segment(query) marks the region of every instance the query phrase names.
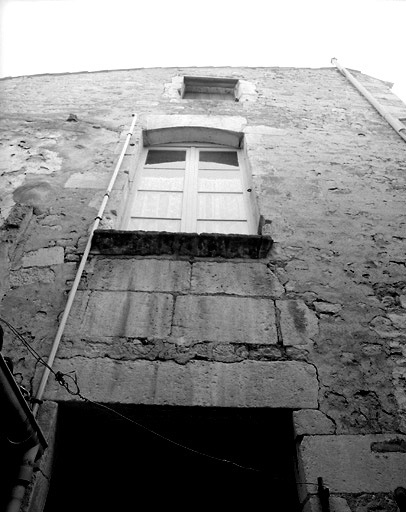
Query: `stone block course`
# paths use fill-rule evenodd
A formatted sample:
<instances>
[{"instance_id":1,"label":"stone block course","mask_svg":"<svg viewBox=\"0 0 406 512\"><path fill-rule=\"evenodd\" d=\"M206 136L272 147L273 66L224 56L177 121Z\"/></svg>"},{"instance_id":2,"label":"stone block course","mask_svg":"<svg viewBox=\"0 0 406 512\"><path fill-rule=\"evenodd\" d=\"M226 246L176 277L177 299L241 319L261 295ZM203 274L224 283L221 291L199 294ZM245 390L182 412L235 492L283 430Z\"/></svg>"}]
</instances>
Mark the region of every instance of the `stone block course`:
<instances>
[{"instance_id":1,"label":"stone block course","mask_svg":"<svg viewBox=\"0 0 406 512\"><path fill-rule=\"evenodd\" d=\"M87 279L89 289L102 290L143 291L154 291L158 292L162 291L185 292L189 290L190 286L190 281L191 265L185 261L164 260L156 259L124 259L115 257L110 259L106 258L96 258L89 267Z\"/></svg>"},{"instance_id":2,"label":"stone block course","mask_svg":"<svg viewBox=\"0 0 406 512\"><path fill-rule=\"evenodd\" d=\"M162 338L169 335L171 326L173 302L173 296L166 294L156 294L140 292L118 292L110 291L106 292L96 291L91 293L78 291L75 300L66 328L65 335L69 338L74 339L78 336L91 338L101 336L152 337Z\"/></svg>"},{"instance_id":3,"label":"stone block course","mask_svg":"<svg viewBox=\"0 0 406 512\"><path fill-rule=\"evenodd\" d=\"M194 361L184 365L179 365L173 362L127 361L114 361L104 358L92 358L76 357L72 359L56 360L56 366L60 371L67 372L75 370L82 396L92 396L92 401L166 405L238 407L307 408L317 407L317 381L314 368L310 364L295 362L275 362L271 363L247 362L231 364ZM46 394L46 399L61 400L73 400L71 396L55 382L50 382Z\"/></svg>"},{"instance_id":4,"label":"stone block course","mask_svg":"<svg viewBox=\"0 0 406 512\"><path fill-rule=\"evenodd\" d=\"M194 293L222 294L249 296L256 296L279 297L284 293L284 289L274 274L262 263L235 263L197 262L193 264L192 271L191 291Z\"/></svg>"},{"instance_id":5,"label":"stone block course","mask_svg":"<svg viewBox=\"0 0 406 512\"><path fill-rule=\"evenodd\" d=\"M179 339L202 341L219 341L223 342L274 345L278 342L273 301L265 299L260 299L237 297L213 296L180 296L176 300L172 334L174 340Z\"/></svg>"}]
</instances>

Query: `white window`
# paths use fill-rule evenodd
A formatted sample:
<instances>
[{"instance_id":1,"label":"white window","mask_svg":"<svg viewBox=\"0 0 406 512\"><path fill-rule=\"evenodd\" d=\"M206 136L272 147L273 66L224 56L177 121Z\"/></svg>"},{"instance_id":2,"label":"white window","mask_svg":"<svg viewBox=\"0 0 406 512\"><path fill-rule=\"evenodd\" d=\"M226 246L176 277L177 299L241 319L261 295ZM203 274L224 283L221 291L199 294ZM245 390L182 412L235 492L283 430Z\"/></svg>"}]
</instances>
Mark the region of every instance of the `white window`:
<instances>
[{"instance_id":1,"label":"white window","mask_svg":"<svg viewBox=\"0 0 406 512\"><path fill-rule=\"evenodd\" d=\"M130 199L124 229L131 230L207 233L257 234L257 227L251 205L251 191L240 150L209 145L202 146L196 145L178 146L169 145L146 148L144 159L135 177L134 190Z\"/></svg>"}]
</instances>

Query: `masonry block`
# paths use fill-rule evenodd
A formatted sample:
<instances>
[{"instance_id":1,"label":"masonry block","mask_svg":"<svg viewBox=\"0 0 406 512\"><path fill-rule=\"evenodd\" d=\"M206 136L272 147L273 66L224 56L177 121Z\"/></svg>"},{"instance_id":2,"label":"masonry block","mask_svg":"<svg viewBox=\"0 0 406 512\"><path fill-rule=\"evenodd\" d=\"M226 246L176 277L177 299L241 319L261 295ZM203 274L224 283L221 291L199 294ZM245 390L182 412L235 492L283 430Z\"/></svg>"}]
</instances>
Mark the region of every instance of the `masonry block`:
<instances>
[{"instance_id":1,"label":"masonry block","mask_svg":"<svg viewBox=\"0 0 406 512\"><path fill-rule=\"evenodd\" d=\"M280 323L282 335L282 338L284 346L299 345L311 343L318 333L318 321L313 311L310 310L303 301L297 300L291 300L283 301L279 300L275 302L280 314Z\"/></svg>"},{"instance_id":2,"label":"masonry block","mask_svg":"<svg viewBox=\"0 0 406 512\"><path fill-rule=\"evenodd\" d=\"M28 285L38 283L53 283L55 280L55 273L52 269L44 267L29 267L14 271L11 271L9 276L10 280L10 286L15 287Z\"/></svg>"},{"instance_id":3,"label":"masonry block","mask_svg":"<svg viewBox=\"0 0 406 512\"><path fill-rule=\"evenodd\" d=\"M307 410L294 411L293 414L294 427L296 436L306 435L310 435L333 434L335 431L335 426L332 420L328 418L325 414L318 410L314 410L306 409Z\"/></svg>"},{"instance_id":4,"label":"masonry block","mask_svg":"<svg viewBox=\"0 0 406 512\"><path fill-rule=\"evenodd\" d=\"M392 492L396 487L405 485L406 465L406 436L394 434L381 434L377 435L367 435L313 436L305 437L300 445L299 452L306 482L317 482L317 477L322 477L325 485L331 492L340 493L362 493ZM309 486L308 492L315 492L314 486Z\"/></svg>"},{"instance_id":5,"label":"masonry block","mask_svg":"<svg viewBox=\"0 0 406 512\"><path fill-rule=\"evenodd\" d=\"M63 247L55 246L53 247L43 248L33 251L31 251L25 254L22 259L22 267L37 267L50 266L64 263L64 251Z\"/></svg>"},{"instance_id":6,"label":"masonry block","mask_svg":"<svg viewBox=\"0 0 406 512\"><path fill-rule=\"evenodd\" d=\"M92 400L104 402L168 405L238 407L307 408L317 408L318 385L314 367L308 364L299 362L258 362L248 361L234 364L194 361L182 366L174 362L126 361L114 361L104 358L93 358L77 357L70 360L57 360L55 364L63 372L76 371L79 386L83 396L92 396ZM46 391L46 398L58 400L70 400L75 399L52 379Z\"/></svg>"},{"instance_id":7,"label":"masonry block","mask_svg":"<svg viewBox=\"0 0 406 512\"><path fill-rule=\"evenodd\" d=\"M234 295L279 297L284 293L284 289L274 274L262 263L237 263L195 262L192 268L192 291L196 293L222 293Z\"/></svg>"},{"instance_id":8,"label":"masonry block","mask_svg":"<svg viewBox=\"0 0 406 512\"><path fill-rule=\"evenodd\" d=\"M272 300L236 297L214 296L180 296L176 301L172 333L175 340L177 338L200 341L220 341L234 343L263 344L277 344L278 340L275 322L275 314Z\"/></svg>"},{"instance_id":9,"label":"masonry block","mask_svg":"<svg viewBox=\"0 0 406 512\"><path fill-rule=\"evenodd\" d=\"M88 289L135 291L187 291L190 286L190 265L187 261L182 261L151 259L126 259L114 258L110 259L106 258L100 259L95 258L93 267L88 275Z\"/></svg>"},{"instance_id":10,"label":"masonry block","mask_svg":"<svg viewBox=\"0 0 406 512\"><path fill-rule=\"evenodd\" d=\"M78 291L66 328L65 335L74 340L76 336L92 338L117 336L136 337L164 337L169 335L172 315L173 299L171 295L165 294L126 292L84 292Z\"/></svg>"}]
</instances>

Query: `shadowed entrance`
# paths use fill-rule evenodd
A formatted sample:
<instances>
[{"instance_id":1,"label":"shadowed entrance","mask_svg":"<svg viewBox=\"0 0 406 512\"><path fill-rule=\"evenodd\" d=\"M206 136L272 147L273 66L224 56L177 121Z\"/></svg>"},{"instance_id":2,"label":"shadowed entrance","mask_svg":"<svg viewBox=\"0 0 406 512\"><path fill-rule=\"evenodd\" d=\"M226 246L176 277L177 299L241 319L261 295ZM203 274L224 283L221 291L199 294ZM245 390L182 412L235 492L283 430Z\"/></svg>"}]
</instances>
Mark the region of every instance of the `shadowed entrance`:
<instances>
[{"instance_id":1,"label":"shadowed entrance","mask_svg":"<svg viewBox=\"0 0 406 512\"><path fill-rule=\"evenodd\" d=\"M113 414L95 407L81 404L61 404L59 414L55 464L46 511L70 512L115 510L119 507L126 510L153 509L170 506L182 510L194 510L208 507L217 510L241 509L247 507L251 510L298 511L297 497L294 476L294 450L291 415L288 410L141 406L112 406L118 411L146 428L142 428ZM147 429L157 432L160 436L155 435Z\"/></svg>"}]
</instances>

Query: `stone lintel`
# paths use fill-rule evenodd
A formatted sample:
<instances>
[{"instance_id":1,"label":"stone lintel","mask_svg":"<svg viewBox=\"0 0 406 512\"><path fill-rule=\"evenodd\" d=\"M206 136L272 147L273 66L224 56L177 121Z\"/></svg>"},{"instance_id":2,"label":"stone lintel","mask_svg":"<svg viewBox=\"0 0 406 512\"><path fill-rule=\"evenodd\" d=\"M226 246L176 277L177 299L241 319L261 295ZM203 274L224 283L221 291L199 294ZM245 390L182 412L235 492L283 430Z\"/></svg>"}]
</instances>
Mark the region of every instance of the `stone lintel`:
<instances>
[{"instance_id":1,"label":"stone lintel","mask_svg":"<svg viewBox=\"0 0 406 512\"><path fill-rule=\"evenodd\" d=\"M224 116L202 115L175 115L148 115L141 121L144 129L148 136L154 130L161 130L167 128L185 128L196 127L206 129L207 134L207 128L238 133L242 132L247 123L246 117L236 116ZM171 142L164 139L159 139L157 143ZM146 143L150 144L152 140L147 140ZM237 137L240 139L240 135Z\"/></svg>"},{"instance_id":2,"label":"stone lintel","mask_svg":"<svg viewBox=\"0 0 406 512\"><path fill-rule=\"evenodd\" d=\"M75 357L74 359L57 360L56 365L61 372L76 371L79 387L82 395L96 401L107 403L114 403L216 407L273 408L317 408L318 385L314 367L306 363L298 362L246 362L230 364L196 361L183 365L171 362L131 361L114 361L103 358L95 358ZM51 378L45 391L46 399L66 401L75 399Z\"/></svg>"}]
</instances>

